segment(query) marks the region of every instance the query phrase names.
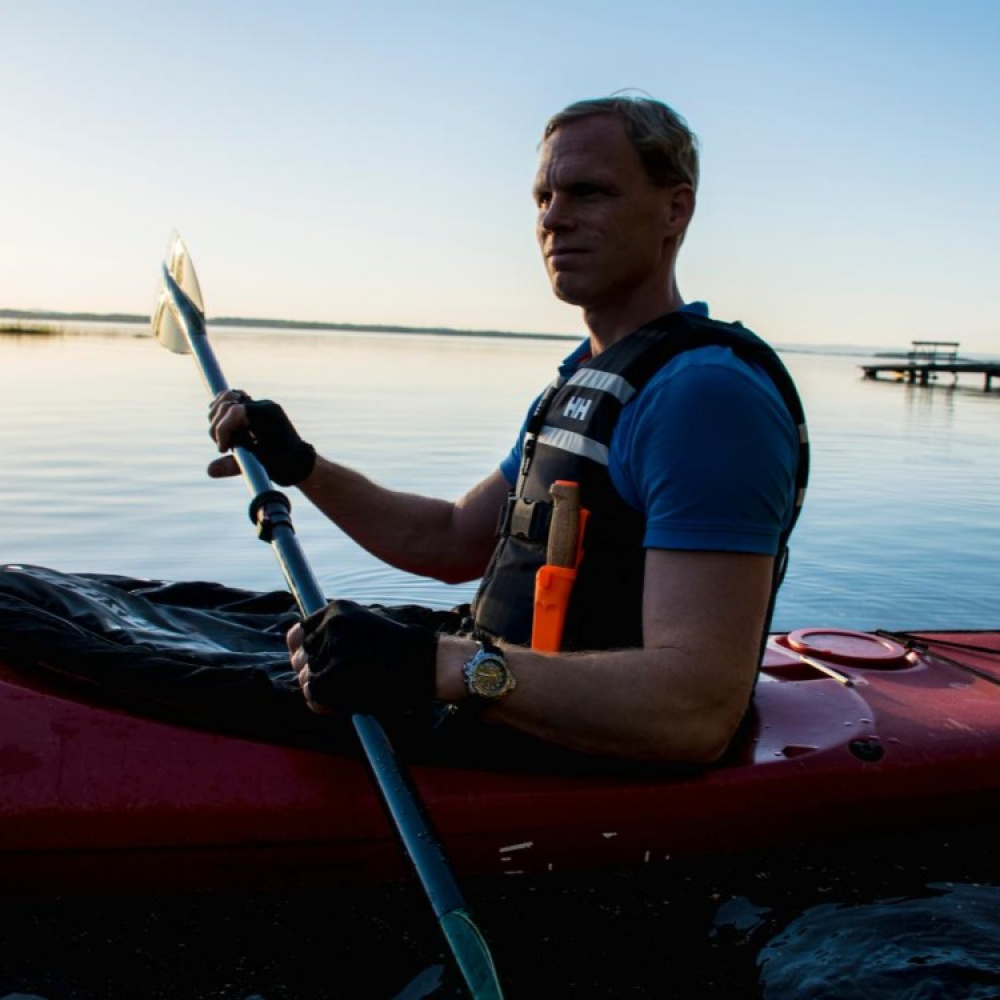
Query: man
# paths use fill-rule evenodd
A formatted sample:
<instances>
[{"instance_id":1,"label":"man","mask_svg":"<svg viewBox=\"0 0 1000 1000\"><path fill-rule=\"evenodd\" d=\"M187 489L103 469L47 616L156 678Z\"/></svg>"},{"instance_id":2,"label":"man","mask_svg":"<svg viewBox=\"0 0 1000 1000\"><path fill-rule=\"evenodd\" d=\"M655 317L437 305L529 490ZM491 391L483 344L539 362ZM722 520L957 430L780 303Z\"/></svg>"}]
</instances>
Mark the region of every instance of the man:
<instances>
[{"instance_id":1,"label":"man","mask_svg":"<svg viewBox=\"0 0 1000 1000\"><path fill-rule=\"evenodd\" d=\"M562 366L561 379L535 408L518 445L500 468L454 503L396 492L314 454L275 405L229 391L214 400L211 430L221 452L243 442L255 450L278 483L296 485L322 511L368 551L399 569L455 583L485 576L474 606L473 634L440 635L347 602L336 602L288 633L291 661L310 706L319 711L369 711L390 722L429 703L439 703L574 752L641 761L713 763L726 751L747 714L783 552L804 480L804 424L791 383L769 350L746 331L709 320L704 303L684 304L675 276L676 258L694 209L699 164L695 138L675 111L648 98L616 97L574 104L549 120L534 186L539 244L555 296L581 309L589 338ZM589 517L562 653L528 649L534 571L544 560L548 487L557 479L578 480ZM209 466L212 476L236 474L228 455Z\"/></svg>"}]
</instances>

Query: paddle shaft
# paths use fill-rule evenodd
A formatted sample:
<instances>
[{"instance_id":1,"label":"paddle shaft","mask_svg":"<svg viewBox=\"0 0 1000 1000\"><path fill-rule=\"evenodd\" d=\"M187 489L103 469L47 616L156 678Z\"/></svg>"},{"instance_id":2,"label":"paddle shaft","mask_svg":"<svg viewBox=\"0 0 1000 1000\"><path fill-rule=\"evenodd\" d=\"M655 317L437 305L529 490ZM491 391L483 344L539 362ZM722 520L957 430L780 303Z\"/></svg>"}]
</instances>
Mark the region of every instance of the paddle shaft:
<instances>
[{"instance_id":1,"label":"paddle shaft","mask_svg":"<svg viewBox=\"0 0 1000 1000\"><path fill-rule=\"evenodd\" d=\"M417 791L379 721L368 714L355 713L351 720L386 810L411 861L473 997L502 997L486 944L468 912L460 890ZM251 451L237 446L232 450L253 498L251 505L261 538L270 542L303 618L325 607L327 601L294 533L288 500L274 489L265 469ZM230 389L208 339L203 318L164 265L164 281L179 312L190 349L212 397Z\"/></svg>"}]
</instances>

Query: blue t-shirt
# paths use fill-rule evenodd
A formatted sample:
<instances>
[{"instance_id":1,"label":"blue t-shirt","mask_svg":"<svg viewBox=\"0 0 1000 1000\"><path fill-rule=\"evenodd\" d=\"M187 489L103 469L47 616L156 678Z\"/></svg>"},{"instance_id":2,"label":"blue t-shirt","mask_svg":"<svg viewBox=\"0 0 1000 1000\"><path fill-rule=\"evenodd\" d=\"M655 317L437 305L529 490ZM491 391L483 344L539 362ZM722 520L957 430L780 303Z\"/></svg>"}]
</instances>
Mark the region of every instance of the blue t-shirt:
<instances>
[{"instance_id":1,"label":"blue t-shirt","mask_svg":"<svg viewBox=\"0 0 1000 1000\"><path fill-rule=\"evenodd\" d=\"M612 438L608 467L612 484L624 500L646 517L645 548L741 552L776 555L781 533L791 519L794 505L798 436L795 424L771 379L761 369L736 357L729 348L711 345L681 353L665 365L623 409ZM499 468L509 484L516 483L527 419L518 440ZM575 372L589 358L589 341L585 341L559 366L562 376ZM708 306L696 301L684 309L708 316Z\"/></svg>"}]
</instances>

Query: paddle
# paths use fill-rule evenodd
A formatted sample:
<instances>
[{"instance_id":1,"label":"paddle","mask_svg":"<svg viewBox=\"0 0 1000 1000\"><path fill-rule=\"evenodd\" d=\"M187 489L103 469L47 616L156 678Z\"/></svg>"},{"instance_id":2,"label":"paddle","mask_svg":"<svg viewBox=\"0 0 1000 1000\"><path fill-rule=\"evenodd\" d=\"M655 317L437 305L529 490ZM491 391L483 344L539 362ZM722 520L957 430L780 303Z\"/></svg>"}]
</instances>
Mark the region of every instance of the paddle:
<instances>
[{"instance_id":1,"label":"paddle","mask_svg":"<svg viewBox=\"0 0 1000 1000\"><path fill-rule=\"evenodd\" d=\"M372 715L354 714L351 720L383 801L420 880L471 995L475 998L502 998L502 993L490 952L480 930L470 916L448 862L417 793L379 722ZM153 333L161 344L176 353L193 354L212 397L229 388L208 339L202 294L188 251L179 236L174 235L163 268L163 284L152 319ZM289 499L274 489L264 468L250 451L239 446L232 450L251 493L250 513L261 539L270 543L303 617L324 608L327 602L299 545L291 521Z\"/></svg>"}]
</instances>

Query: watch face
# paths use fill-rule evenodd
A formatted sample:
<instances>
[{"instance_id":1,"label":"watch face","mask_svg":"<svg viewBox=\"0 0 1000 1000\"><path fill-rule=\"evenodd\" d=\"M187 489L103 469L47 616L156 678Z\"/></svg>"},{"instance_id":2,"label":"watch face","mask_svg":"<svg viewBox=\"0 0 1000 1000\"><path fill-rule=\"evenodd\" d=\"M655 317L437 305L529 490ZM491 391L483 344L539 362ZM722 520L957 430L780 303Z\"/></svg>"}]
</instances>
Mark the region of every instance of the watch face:
<instances>
[{"instance_id":1,"label":"watch face","mask_svg":"<svg viewBox=\"0 0 1000 1000\"><path fill-rule=\"evenodd\" d=\"M470 685L478 696L489 698L494 698L504 694L508 686L509 674L503 661L494 657L484 657L477 665L470 678Z\"/></svg>"}]
</instances>

